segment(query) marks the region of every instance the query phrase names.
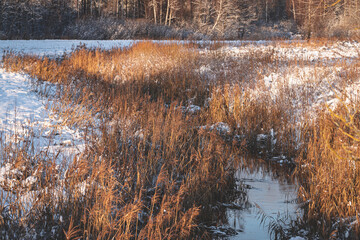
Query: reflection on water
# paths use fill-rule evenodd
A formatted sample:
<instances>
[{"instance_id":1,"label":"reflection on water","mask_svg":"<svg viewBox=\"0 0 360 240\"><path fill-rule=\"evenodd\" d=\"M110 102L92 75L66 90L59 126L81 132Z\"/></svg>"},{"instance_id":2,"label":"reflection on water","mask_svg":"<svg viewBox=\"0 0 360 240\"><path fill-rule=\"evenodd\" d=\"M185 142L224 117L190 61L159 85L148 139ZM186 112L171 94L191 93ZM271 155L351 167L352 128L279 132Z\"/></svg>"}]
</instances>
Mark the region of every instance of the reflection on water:
<instances>
[{"instance_id":1,"label":"reflection on water","mask_svg":"<svg viewBox=\"0 0 360 240\"><path fill-rule=\"evenodd\" d=\"M289 177L290 171L282 166L280 171L277 165L277 167L267 165L259 167L257 171L239 170L236 174L238 179L242 180L242 183L249 188L248 193L248 199L249 203L246 208L242 210L228 209L226 213L229 227L233 228L239 232L237 235L230 237L230 239L244 239L248 240L255 239L269 239L270 235L266 226L271 220L281 219L288 223L289 222L296 219L299 211L296 202L297 192L297 188L293 181ZM265 224L261 224L261 216L260 212L262 212L267 216Z\"/></svg>"}]
</instances>

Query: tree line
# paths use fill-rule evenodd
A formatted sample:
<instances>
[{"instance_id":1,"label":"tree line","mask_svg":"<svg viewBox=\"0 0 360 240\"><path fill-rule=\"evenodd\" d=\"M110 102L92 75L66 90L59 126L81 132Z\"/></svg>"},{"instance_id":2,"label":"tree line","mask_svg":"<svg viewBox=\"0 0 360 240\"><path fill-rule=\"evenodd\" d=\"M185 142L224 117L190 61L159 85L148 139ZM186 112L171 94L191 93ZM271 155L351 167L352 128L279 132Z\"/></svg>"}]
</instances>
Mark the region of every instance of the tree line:
<instances>
[{"instance_id":1,"label":"tree line","mask_svg":"<svg viewBox=\"0 0 360 240\"><path fill-rule=\"evenodd\" d=\"M25 38L34 36L43 37L60 37L65 27L80 21L86 21L90 19L97 19L112 18L122 20L141 21L151 24L182 28L191 28L206 34L217 34L221 37L228 32L235 33L241 38L249 25L261 23L265 24L285 20L291 20L305 33L309 35L314 32L329 31L334 28L353 30L358 28L360 0L0 0L0 24L2 36L10 38L14 37Z\"/></svg>"}]
</instances>

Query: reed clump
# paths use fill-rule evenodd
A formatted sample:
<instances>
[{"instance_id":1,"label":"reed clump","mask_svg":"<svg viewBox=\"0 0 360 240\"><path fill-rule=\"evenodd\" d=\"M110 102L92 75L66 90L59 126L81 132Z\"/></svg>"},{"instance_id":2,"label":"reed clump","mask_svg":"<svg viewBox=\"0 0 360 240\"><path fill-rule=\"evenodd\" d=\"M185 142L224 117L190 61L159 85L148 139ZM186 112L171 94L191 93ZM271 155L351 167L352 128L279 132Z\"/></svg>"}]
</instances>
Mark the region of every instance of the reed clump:
<instances>
[{"instance_id":1,"label":"reed clump","mask_svg":"<svg viewBox=\"0 0 360 240\"><path fill-rule=\"evenodd\" d=\"M78 48L71 54L58 59L41 58L34 56L19 56L9 53L4 58L4 66L10 71L22 71L39 80L57 84L57 88L52 94L50 108L64 120L61 124L79 127L88 132L84 151L66 164L55 157L51 162L46 154L36 163L29 163L35 156L22 159L32 170L26 175L37 181L36 169L42 165L41 179L45 183L27 192L30 198L24 202L21 195L3 188L16 204L11 205L12 212L7 214L3 211L0 229L7 233L10 238L37 234L41 238L72 239L76 238L99 239L170 239L211 238L204 230L198 227L198 222L206 222L211 215L207 209L210 203L228 201L236 196L234 172L238 147L225 141L221 135L198 127L206 122L201 109L195 112L188 110L191 104L203 105L209 94L209 84L202 79L195 70L198 55L188 46L140 43L128 49L103 50ZM7 154L2 167L6 168L6 162L15 162ZM10 207L5 199L0 206L5 209ZM22 220L17 224L5 216ZM11 227L16 232L7 232ZM29 209L24 209L24 204L28 205ZM57 173L50 172L54 167Z\"/></svg>"},{"instance_id":2,"label":"reed clump","mask_svg":"<svg viewBox=\"0 0 360 240\"><path fill-rule=\"evenodd\" d=\"M320 234L323 237L334 237L357 238L359 230L358 216L359 200L358 193L360 188L359 183L359 161L360 153L358 148L360 134L358 104L354 105L342 102L336 110L327 109L318 114L321 115L310 129L306 135L308 141L302 153L298 158L299 167L296 173L300 176L301 182L301 187L299 195L305 203L306 220L310 222L310 226L312 231L316 232L321 229ZM348 232L347 237L343 233Z\"/></svg>"},{"instance_id":3,"label":"reed clump","mask_svg":"<svg viewBox=\"0 0 360 240\"><path fill-rule=\"evenodd\" d=\"M212 238L197 224L213 221L211 205L232 200L239 194L244 194L244 189L237 189L234 172L239 163L239 152L250 148L256 143L258 134L269 133L274 126L270 123L279 112L266 105L266 98L256 99L250 97L250 90L243 93L240 87L230 88L229 82L234 77L239 84L249 84L251 76L257 76L257 69L275 63L271 52L246 56L239 64L223 55L201 56L198 49L191 45L163 45L145 42L137 44L129 48L106 51L99 49L87 49L81 46L58 59L9 53L3 57L4 67L10 71L21 71L40 81L57 84L57 90L50 94L53 101L50 107L62 120L62 124L83 128L88 134L86 150L58 171L56 179L45 180L45 185L29 193L39 195L36 207L23 212L32 219L33 235L42 233L44 238L62 238L137 239L169 239ZM8 225L18 230L9 238L20 235L26 236L28 220L24 220L22 226L11 226L11 222L5 221L2 228ZM209 62L216 76L200 71L205 61ZM233 68L225 74L218 63L225 60ZM23 203L20 196L12 196L18 204L14 209L23 209ZM234 69L250 68L249 73L235 74ZM46 157L41 161L44 166L50 162ZM1 206L8 207L5 201Z\"/></svg>"},{"instance_id":4,"label":"reed clump","mask_svg":"<svg viewBox=\"0 0 360 240\"><path fill-rule=\"evenodd\" d=\"M60 155L30 152L31 146L3 144L1 168L11 173L0 185L4 191L0 201L0 230L17 229L8 233L10 238L35 233L44 238L71 239L75 238L124 239L164 239L212 238L199 223L211 223L213 206L220 202L227 202L247 193L236 185L234 173L237 168L246 166L247 161L239 156L249 152L267 159L285 159L297 168L295 175L300 186L299 196L304 202L305 224L317 234L321 228L321 237L328 238L338 230L337 236L344 234L348 223L352 225L351 237L357 235L358 183L357 165L360 158L357 146L360 138L358 100L349 101L340 94L338 107L321 108L317 101L327 102L328 98L324 91L346 88L359 79L358 60L350 67L346 61L334 60L325 64L316 58L286 56L283 52L293 47L315 49L335 43L319 41L306 43L301 42L270 44L264 48L234 52L225 45L217 43L206 51L193 44L159 44L148 42L137 43L128 48L106 50L77 47L70 53L57 58L23 55L9 52L3 56L3 65L8 71L23 72L36 79L39 90L52 100L48 105L52 112L63 120L58 123L84 131L85 149L68 163L61 163ZM25 183L41 180L41 185L28 187ZM48 83L51 91L42 87L44 82ZM29 196L27 200L22 197L23 192ZM15 204L9 205L9 198ZM33 230L29 232L30 223Z\"/></svg>"}]
</instances>

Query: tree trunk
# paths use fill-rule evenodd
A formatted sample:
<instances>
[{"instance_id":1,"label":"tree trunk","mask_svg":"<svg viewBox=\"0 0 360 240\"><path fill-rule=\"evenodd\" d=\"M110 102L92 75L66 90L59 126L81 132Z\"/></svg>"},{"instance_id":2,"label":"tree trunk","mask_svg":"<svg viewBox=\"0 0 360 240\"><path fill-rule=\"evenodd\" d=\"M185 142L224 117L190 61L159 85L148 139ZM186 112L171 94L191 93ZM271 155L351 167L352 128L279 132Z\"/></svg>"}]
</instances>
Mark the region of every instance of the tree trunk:
<instances>
[{"instance_id":1,"label":"tree trunk","mask_svg":"<svg viewBox=\"0 0 360 240\"><path fill-rule=\"evenodd\" d=\"M169 27L171 25L172 17L172 13L173 11L171 7L170 11L169 24L168 23Z\"/></svg>"},{"instance_id":2,"label":"tree trunk","mask_svg":"<svg viewBox=\"0 0 360 240\"><path fill-rule=\"evenodd\" d=\"M312 22L311 24L312 19L311 14L311 5L312 1L309 0L308 5L308 17L307 21L308 20L307 24L308 26L307 25L308 30L307 34L307 38L310 39L311 35L311 32L312 28L311 30L312 26L311 28Z\"/></svg>"},{"instance_id":3,"label":"tree trunk","mask_svg":"<svg viewBox=\"0 0 360 240\"><path fill-rule=\"evenodd\" d=\"M266 24L268 21L268 0L265 0L265 6L266 4L265 9L265 10L266 14L265 12L266 18Z\"/></svg>"},{"instance_id":4,"label":"tree trunk","mask_svg":"<svg viewBox=\"0 0 360 240\"><path fill-rule=\"evenodd\" d=\"M156 8L157 5L156 0L152 0L153 4L153 8L154 18L154 22L156 25L157 21L157 6Z\"/></svg>"},{"instance_id":5,"label":"tree trunk","mask_svg":"<svg viewBox=\"0 0 360 240\"><path fill-rule=\"evenodd\" d=\"M296 19L297 21L296 17L296 13L295 0L292 0L292 5L293 11L292 9L294 21L296 24Z\"/></svg>"},{"instance_id":6,"label":"tree trunk","mask_svg":"<svg viewBox=\"0 0 360 240\"><path fill-rule=\"evenodd\" d=\"M162 24L163 12L163 0L160 0L159 15L159 23Z\"/></svg>"},{"instance_id":7,"label":"tree trunk","mask_svg":"<svg viewBox=\"0 0 360 240\"><path fill-rule=\"evenodd\" d=\"M167 0L166 17L165 15L165 25L167 25L169 20L168 18L169 16L170 2L170 0Z\"/></svg>"},{"instance_id":8,"label":"tree trunk","mask_svg":"<svg viewBox=\"0 0 360 240\"><path fill-rule=\"evenodd\" d=\"M126 0L125 3L125 18L128 18L128 0Z\"/></svg>"},{"instance_id":9,"label":"tree trunk","mask_svg":"<svg viewBox=\"0 0 360 240\"><path fill-rule=\"evenodd\" d=\"M219 8L216 20L212 28L212 30L214 30L219 22L220 19L222 14L223 8L222 10L223 6L222 7L223 3L223 0L220 0L219 4Z\"/></svg>"},{"instance_id":10,"label":"tree trunk","mask_svg":"<svg viewBox=\"0 0 360 240\"><path fill-rule=\"evenodd\" d=\"M116 17L119 18L119 0L114 0L116 1L115 4L116 5L115 14Z\"/></svg>"}]
</instances>

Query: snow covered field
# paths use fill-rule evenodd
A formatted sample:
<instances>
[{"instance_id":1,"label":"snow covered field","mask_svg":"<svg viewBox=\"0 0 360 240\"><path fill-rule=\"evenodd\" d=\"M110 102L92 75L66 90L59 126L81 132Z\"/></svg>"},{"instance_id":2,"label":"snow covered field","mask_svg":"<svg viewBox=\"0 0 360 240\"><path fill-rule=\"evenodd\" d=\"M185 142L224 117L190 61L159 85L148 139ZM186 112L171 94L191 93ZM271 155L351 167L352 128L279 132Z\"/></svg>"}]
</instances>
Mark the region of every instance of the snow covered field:
<instances>
[{"instance_id":1,"label":"snow covered field","mask_svg":"<svg viewBox=\"0 0 360 240\"><path fill-rule=\"evenodd\" d=\"M282 96L286 96L287 105L291 106L295 109L298 123L307 118L312 119L316 117L316 111L327 104L333 110L338 104L340 99L345 101L345 103L349 103L360 96L360 80L350 76L349 70L352 66L352 62L356 61L360 56L360 43L355 41L349 42L335 42L331 44L324 45L320 44L308 45L294 43L291 45L275 42L270 45L267 41L262 44L256 43L246 43L242 45L231 45L220 48L211 52L224 56L225 61L229 61L239 62L252 57L264 54L269 64L266 68L260 69L254 69L259 73L254 77L255 83L249 84L250 94L251 98L256 99L260 97L267 96L274 102L278 101ZM205 65L199 70L202 74L207 76L211 79L215 79L219 74L228 71L227 67L223 63L220 67ZM203 54L207 54L212 51L205 50ZM234 73L228 72L232 77ZM250 81L244 76L245 81ZM359 70L355 68L355 73Z\"/></svg>"}]
</instances>

